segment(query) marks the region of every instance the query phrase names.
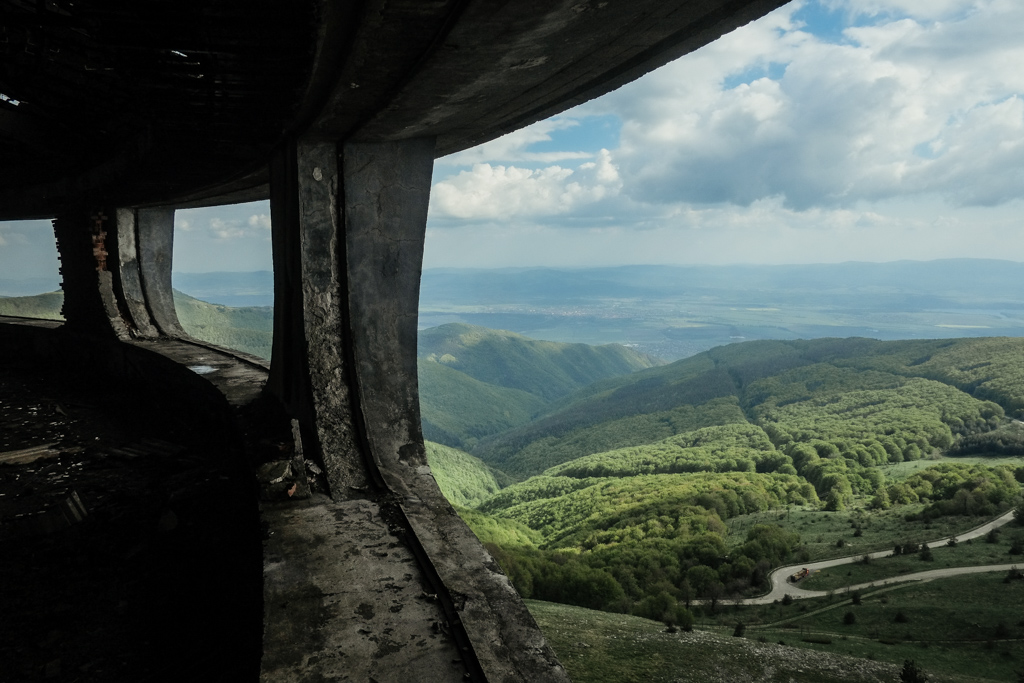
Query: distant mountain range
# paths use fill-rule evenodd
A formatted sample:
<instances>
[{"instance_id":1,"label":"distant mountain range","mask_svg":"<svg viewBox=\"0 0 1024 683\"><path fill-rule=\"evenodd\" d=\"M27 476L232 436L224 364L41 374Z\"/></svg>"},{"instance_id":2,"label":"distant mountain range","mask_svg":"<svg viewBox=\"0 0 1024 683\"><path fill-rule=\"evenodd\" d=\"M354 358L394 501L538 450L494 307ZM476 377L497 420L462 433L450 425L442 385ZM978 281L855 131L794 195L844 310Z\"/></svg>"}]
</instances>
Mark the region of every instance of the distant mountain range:
<instances>
[{"instance_id":1,"label":"distant mountain range","mask_svg":"<svg viewBox=\"0 0 1024 683\"><path fill-rule=\"evenodd\" d=\"M884 340L1024 335L1024 263L977 259L951 259L925 262L855 263L770 266L632 266L588 268L427 269L423 275L420 294L420 329L456 322L511 331L538 339L599 345L615 342L667 361L687 357L716 346L755 339L785 340L858 336ZM225 306L272 306L274 277L270 271L251 272L174 273L174 288L197 299ZM56 289L56 278L27 281L0 281L0 296L17 296Z\"/></svg>"}]
</instances>

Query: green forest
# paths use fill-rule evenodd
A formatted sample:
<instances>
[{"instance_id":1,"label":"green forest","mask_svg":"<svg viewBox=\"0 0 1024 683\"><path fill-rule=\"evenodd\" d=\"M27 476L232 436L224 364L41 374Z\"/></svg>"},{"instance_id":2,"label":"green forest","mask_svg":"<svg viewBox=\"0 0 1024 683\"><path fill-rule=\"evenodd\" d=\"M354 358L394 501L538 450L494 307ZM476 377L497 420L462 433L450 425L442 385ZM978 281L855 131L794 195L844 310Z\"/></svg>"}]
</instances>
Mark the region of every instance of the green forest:
<instances>
[{"instance_id":1,"label":"green forest","mask_svg":"<svg viewBox=\"0 0 1024 683\"><path fill-rule=\"evenodd\" d=\"M970 548L935 550L936 558L979 555L967 564L1024 562L1024 339L1007 337L896 341L855 338L742 342L720 346L668 365L622 345L595 346L537 341L514 333L450 323L420 332L418 354L422 422L431 469L440 489L496 559L524 598L664 622L671 629L732 629L726 601L765 593L773 567L898 548L922 548L921 543L963 531L1017 508L1018 523ZM272 334L272 308L233 308L211 304L174 292L182 326L196 338L269 358ZM0 314L58 318L62 296L54 294L0 300ZM864 563L847 575L885 576L885 565ZM786 603L755 613L769 633L772 610L785 613ZM901 558L901 568L926 561L924 549ZM843 575L835 573L819 580L842 587Z\"/></svg>"},{"instance_id":2,"label":"green forest","mask_svg":"<svg viewBox=\"0 0 1024 683\"><path fill-rule=\"evenodd\" d=\"M657 365L659 361L617 344L594 346L533 340L518 334L457 323L453 323L420 331L418 340L419 384L423 432L427 439L464 449L473 448L481 439L527 423L555 401L597 381Z\"/></svg>"},{"instance_id":3,"label":"green forest","mask_svg":"<svg viewBox=\"0 0 1024 683\"><path fill-rule=\"evenodd\" d=\"M181 326L190 336L202 341L252 354L268 360L271 354L273 327L273 307L230 307L203 301L174 290L173 294L175 307ZM32 296L14 297L0 297L0 315L58 320L62 320L63 292L59 291Z\"/></svg>"},{"instance_id":4,"label":"green forest","mask_svg":"<svg viewBox=\"0 0 1024 683\"><path fill-rule=\"evenodd\" d=\"M745 342L717 348L677 362L601 379L551 400L531 419L475 441L467 454L436 444L428 450L435 476L469 525L488 546L524 597L646 617L686 627L721 600L763 593L772 567L849 552L802 534L792 514L847 515L898 514L908 535L927 536L933 524L971 525L1022 504L1023 459L1013 457L1023 451L1024 383L1007 380L1022 373L1023 339L975 339L883 342L864 338ZM518 481L505 486L498 472Z\"/></svg>"}]
</instances>

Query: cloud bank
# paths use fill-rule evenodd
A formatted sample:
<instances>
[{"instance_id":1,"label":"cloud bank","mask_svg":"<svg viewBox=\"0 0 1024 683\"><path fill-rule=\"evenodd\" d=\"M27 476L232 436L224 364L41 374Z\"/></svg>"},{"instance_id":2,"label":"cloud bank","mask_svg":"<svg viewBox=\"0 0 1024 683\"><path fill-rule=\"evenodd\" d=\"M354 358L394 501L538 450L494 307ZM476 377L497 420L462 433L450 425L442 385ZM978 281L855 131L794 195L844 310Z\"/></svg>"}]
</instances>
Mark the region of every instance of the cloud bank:
<instances>
[{"instance_id":1,"label":"cloud bank","mask_svg":"<svg viewBox=\"0 0 1024 683\"><path fill-rule=\"evenodd\" d=\"M1024 25L1024 4L1010 1L909 0L825 1L791 4L629 85L567 113L469 151L438 161L431 207L432 235L444 229L533 230L721 230L750 235L754 223L798 231L875 230L919 237L926 228L941 240L966 227L1005 225L1024 193L1024 42L1017 27ZM597 150L567 147L559 156L549 144L598 116L615 116L621 123L617 148ZM544 155L530 153L540 141L546 143ZM889 247L907 241L892 236Z\"/></svg>"}]
</instances>

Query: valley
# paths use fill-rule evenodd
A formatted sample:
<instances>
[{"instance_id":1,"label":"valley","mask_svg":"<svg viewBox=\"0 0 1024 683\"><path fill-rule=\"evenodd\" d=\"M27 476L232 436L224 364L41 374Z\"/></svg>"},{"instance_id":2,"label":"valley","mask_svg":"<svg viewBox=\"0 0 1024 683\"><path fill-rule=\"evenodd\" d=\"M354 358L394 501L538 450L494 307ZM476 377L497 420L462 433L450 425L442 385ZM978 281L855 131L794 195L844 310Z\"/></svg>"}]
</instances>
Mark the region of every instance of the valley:
<instances>
[{"instance_id":1,"label":"valley","mask_svg":"<svg viewBox=\"0 0 1024 683\"><path fill-rule=\"evenodd\" d=\"M905 660L915 660L933 681L1014 681L1024 669L1024 585L1011 570L882 585L885 580L943 568L1024 565L1024 528L1013 511L1024 509L1024 347L1014 302L1020 297L1000 284L1017 273L1011 265L945 263L890 277L880 267L873 286L855 287L853 269L706 271L681 288L678 270L591 269L584 287L558 271L487 281L467 272L425 274L422 324L418 352L422 424L432 471L443 493L507 572L577 681L778 680L895 680ZM269 357L273 308L215 305L176 291L175 301L183 327L199 339ZM797 587L814 595L769 594L771 574L838 558L854 560L813 573ZM0 298L0 313L59 318L61 294ZM958 294L941 288L942 269L959 268L984 276ZM950 544L948 540L998 517L1008 521L994 532ZM235 296L257 296L258 279L232 287ZM472 325L472 321L510 322L511 332ZM224 283L215 276L203 284L214 294ZM681 316L680 297L692 299Z\"/></svg>"}]
</instances>

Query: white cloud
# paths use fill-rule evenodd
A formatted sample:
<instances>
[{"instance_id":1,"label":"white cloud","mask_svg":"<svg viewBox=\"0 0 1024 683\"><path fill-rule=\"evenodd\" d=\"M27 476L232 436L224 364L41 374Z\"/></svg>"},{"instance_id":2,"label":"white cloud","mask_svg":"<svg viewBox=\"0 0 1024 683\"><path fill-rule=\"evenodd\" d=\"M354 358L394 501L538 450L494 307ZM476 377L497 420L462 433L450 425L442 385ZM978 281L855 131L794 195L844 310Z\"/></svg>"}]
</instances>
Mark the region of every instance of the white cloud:
<instances>
[{"instance_id":1,"label":"white cloud","mask_svg":"<svg viewBox=\"0 0 1024 683\"><path fill-rule=\"evenodd\" d=\"M440 161L431 206L430 239L448 246L444 251L427 248L427 265L456 265L447 261L469 253L473 265L704 262L798 262L987 256L1024 259L1016 214L1024 204L1024 72L1023 3L1006 0L822 0L840 14L828 15L808 2L790 4L635 82L548 121ZM557 165L529 157L533 144L582 139L573 123L597 115L621 122L617 145L581 165L561 156ZM828 24L845 15L846 27Z\"/></svg>"},{"instance_id":2,"label":"white cloud","mask_svg":"<svg viewBox=\"0 0 1024 683\"><path fill-rule=\"evenodd\" d=\"M959 15L971 11L978 3L974 0L827 0L825 4L832 8L839 9L854 17L860 16L873 17L892 15L901 15L928 20L936 20Z\"/></svg>"},{"instance_id":3,"label":"white cloud","mask_svg":"<svg viewBox=\"0 0 1024 683\"><path fill-rule=\"evenodd\" d=\"M625 194L642 202L748 203L779 194L793 207L839 205L923 192L940 192L957 204L1007 202L1024 192L1015 171L1024 161L1024 113L1019 98L1024 92L1024 44L1013 27L1024 24L1024 5L981 3L959 21L926 25L904 17L844 31L848 42L832 44L802 31L791 15L800 7L785 7L765 21L752 24L620 91L603 106L625 110L621 147L612 154L621 171ZM784 72L775 79L764 77L727 88L728 78L786 59Z\"/></svg>"},{"instance_id":4,"label":"white cloud","mask_svg":"<svg viewBox=\"0 0 1024 683\"><path fill-rule=\"evenodd\" d=\"M260 214L256 215L251 215L248 220L248 225L252 227L258 227L267 230L271 230L271 217L267 214Z\"/></svg>"},{"instance_id":5,"label":"white cloud","mask_svg":"<svg viewBox=\"0 0 1024 683\"><path fill-rule=\"evenodd\" d=\"M493 165L487 163L475 164L472 169L444 179L434 185L430 204L432 216L440 218L481 219L522 216L561 215L617 194L621 186L621 180L607 150L601 150L595 161L585 163L574 169L552 166L535 170L513 166Z\"/></svg>"},{"instance_id":6,"label":"white cloud","mask_svg":"<svg viewBox=\"0 0 1024 683\"><path fill-rule=\"evenodd\" d=\"M209 224L211 233L217 238L223 240L243 237L247 233L240 227L236 221L226 221L220 218L211 218Z\"/></svg>"},{"instance_id":7,"label":"white cloud","mask_svg":"<svg viewBox=\"0 0 1024 683\"><path fill-rule=\"evenodd\" d=\"M191 222L185 219L181 219L176 216L175 225L176 229L179 229L187 232L193 230L193 226Z\"/></svg>"},{"instance_id":8,"label":"white cloud","mask_svg":"<svg viewBox=\"0 0 1024 683\"><path fill-rule=\"evenodd\" d=\"M563 117L555 117L531 125L477 146L440 159L438 164L456 166L469 166L483 163L510 162L551 163L558 161L589 158L594 155L584 152L568 150L548 152L527 152L527 147L536 143L551 141L551 133L575 127L580 124L575 119Z\"/></svg>"}]
</instances>

